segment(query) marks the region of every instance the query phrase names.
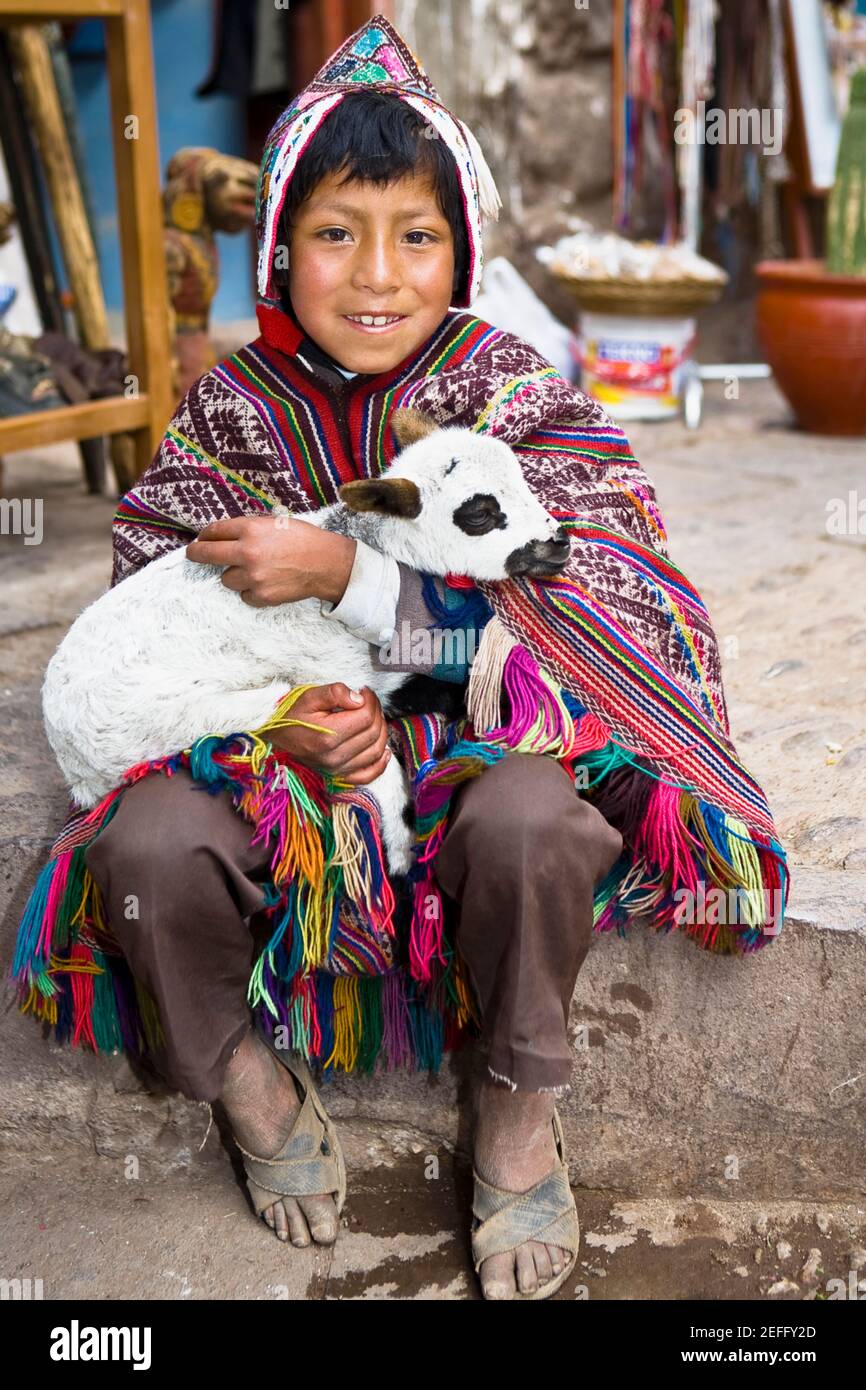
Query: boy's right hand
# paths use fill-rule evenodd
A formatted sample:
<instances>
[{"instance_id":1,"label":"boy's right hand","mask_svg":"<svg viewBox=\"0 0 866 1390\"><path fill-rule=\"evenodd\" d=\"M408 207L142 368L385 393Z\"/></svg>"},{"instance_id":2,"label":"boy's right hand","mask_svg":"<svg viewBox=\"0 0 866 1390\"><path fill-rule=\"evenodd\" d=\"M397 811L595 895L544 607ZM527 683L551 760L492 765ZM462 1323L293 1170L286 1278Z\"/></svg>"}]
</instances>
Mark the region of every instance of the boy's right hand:
<instances>
[{"instance_id":1,"label":"boy's right hand","mask_svg":"<svg viewBox=\"0 0 866 1390\"><path fill-rule=\"evenodd\" d=\"M392 754L387 746L388 726L376 695L366 685L359 693L362 698L360 704L345 683L337 682L310 688L299 697L289 712L289 717L301 718L333 730L332 737L297 725L268 731L266 737L302 764L341 778L354 786L371 782L383 772Z\"/></svg>"}]
</instances>

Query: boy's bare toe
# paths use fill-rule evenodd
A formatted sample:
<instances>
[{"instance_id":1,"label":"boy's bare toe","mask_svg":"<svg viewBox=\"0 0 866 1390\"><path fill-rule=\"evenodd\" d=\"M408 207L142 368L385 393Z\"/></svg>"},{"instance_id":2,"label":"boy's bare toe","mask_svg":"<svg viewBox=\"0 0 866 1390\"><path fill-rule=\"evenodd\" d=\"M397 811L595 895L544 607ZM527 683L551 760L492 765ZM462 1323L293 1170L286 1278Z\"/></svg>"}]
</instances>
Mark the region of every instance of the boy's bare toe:
<instances>
[{"instance_id":1,"label":"boy's bare toe","mask_svg":"<svg viewBox=\"0 0 866 1390\"><path fill-rule=\"evenodd\" d=\"M331 1244L337 1237L337 1212L334 1197L327 1195L316 1195L298 1198L297 1203L305 1219L310 1234L315 1242L321 1244Z\"/></svg>"},{"instance_id":2,"label":"boy's bare toe","mask_svg":"<svg viewBox=\"0 0 866 1390\"><path fill-rule=\"evenodd\" d=\"M313 1240L318 1244L331 1244L336 1239L338 1226L335 1202L330 1196L324 1194L301 1198L283 1197L261 1213L263 1218L279 1238L301 1248L308 1247Z\"/></svg>"},{"instance_id":3,"label":"boy's bare toe","mask_svg":"<svg viewBox=\"0 0 866 1390\"><path fill-rule=\"evenodd\" d=\"M491 1257L482 1263L478 1272L485 1300L512 1300L518 1290L522 1293L532 1293L560 1273L567 1260L567 1253L556 1247L529 1240L515 1250Z\"/></svg>"}]
</instances>

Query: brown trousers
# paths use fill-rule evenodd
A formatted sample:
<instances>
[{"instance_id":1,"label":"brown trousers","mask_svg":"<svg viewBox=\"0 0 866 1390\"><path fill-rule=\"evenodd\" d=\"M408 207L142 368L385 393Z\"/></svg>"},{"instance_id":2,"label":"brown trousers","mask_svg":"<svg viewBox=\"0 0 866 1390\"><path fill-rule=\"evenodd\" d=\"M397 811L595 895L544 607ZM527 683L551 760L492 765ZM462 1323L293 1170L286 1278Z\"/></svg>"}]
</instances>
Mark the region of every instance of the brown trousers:
<instances>
[{"instance_id":1,"label":"brown trousers","mask_svg":"<svg viewBox=\"0 0 866 1390\"><path fill-rule=\"evenodd\" d=\"M553 759L511 752L460 787L434 869L442 890L457 903L457 944L466 963L482 1017L483 1043L489 1072L519 1090L565 1090L572 1066L566 1023L576 978L591 943L593 890L621 853L623 839L592 805L578 797L567 774ZM155 1061L168 1083L192 1099L211 1101L219 1096L227 1064L251 1025L246 993L251 967L268 935L262 912L270 852L262 845L251 847L252 828L235 810L226 791L213 796L180 771L173 776L151 775L123 792L114 817L86 852L86 863L101 890L110 923L133 972L157 1003L167 1046Z\"/></svg>"}]
</instances>

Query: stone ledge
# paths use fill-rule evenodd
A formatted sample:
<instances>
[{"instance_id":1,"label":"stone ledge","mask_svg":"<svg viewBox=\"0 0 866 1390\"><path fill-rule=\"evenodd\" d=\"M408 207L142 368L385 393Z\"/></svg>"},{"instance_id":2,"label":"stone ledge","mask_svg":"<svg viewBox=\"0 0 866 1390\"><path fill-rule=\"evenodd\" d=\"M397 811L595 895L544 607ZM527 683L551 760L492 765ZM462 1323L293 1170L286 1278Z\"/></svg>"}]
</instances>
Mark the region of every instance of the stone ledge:
<instances>
[{"instance_id":1,"label":"stone ledge","mask_svg":"<svg viewBox=\"0 0 866 1390\"><path fill-rule=\"evenodd\" d=\"M734 1180L744 1198L852 1195L866 1191L861 1153L865 1111L861 1037L852 1033L852 1020L860 1018L866 957L864 873L800 871L791 913L780 937L751 957L714 957L686 939L634 931L627 942L614 935L596 937L578 981L569 1024L574 1048L573 1092L559 1104L575 1182L587 1187L675 1194L729 1195ZM6 1079L0 1102L0 1148L19 1157L67 1148L109 1155L138 1154L165 1171L212 1161L198 1151L207 1123L205 1108L176 1095L150 1095L124 1059L57 1047L9 1000L0 1020ZM333 1076L322 1084L327 1106L343 1124L376 1126L384 1134L408 1126L470 1152L469 1081L484 1065L477 1050L448 1059L439 1078L398 1072L372 1077ZM16 841L19 874L7 857L7 887L15 881L14 899L45 842L25 835ZM2 955L4 977L7 973L14 930L7 912Z\"/></svg>"},{"instance_id":2,"label":"stone ledge","mask_svg":"<svg viewBox=\"0 0 866 1390\"><path fill-rule=\"evenodd\" d=\"M792 885L786 924L807 925L826 931L866 931L866 870L832 870L820 868L795 867L791 869Z\"/></svg>"}]
</instances>

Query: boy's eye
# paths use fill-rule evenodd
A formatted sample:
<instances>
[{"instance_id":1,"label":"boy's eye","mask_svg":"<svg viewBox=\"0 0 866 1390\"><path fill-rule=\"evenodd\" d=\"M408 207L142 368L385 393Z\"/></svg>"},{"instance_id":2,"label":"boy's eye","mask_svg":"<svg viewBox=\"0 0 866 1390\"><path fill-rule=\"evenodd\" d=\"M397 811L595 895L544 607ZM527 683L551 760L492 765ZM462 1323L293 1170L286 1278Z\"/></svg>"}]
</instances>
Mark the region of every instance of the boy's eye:
<instances>
[{"instance_id":1,"label":"boy's eye","mask_svg":"<svg viewBox=\"0 0 866 1390\"><path fill-rule=\"evenodd\" d=\"M350 235L346 229L338 227L323 228L317 235L321 238L329 240L334 244L342 244L343 238ZM432 234L419 229L406 233L407 237L415 238L420 237L434 242L438 239ZM414 240L411 244L417 245L423 244Z\"/></svg>"}]
</instances>

